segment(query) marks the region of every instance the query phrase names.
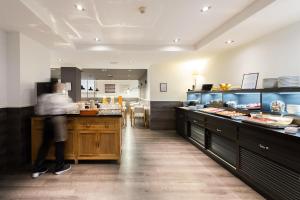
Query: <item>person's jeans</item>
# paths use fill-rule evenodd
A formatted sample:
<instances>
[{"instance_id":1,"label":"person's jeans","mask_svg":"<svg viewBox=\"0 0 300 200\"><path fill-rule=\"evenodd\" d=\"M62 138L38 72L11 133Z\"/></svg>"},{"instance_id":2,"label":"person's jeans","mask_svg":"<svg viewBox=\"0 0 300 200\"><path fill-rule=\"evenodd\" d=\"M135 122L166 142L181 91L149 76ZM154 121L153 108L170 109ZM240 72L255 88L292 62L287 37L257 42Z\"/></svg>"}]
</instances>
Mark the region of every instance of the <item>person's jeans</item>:
<instances>
[{"instance_id":1,"label":"person's jeans","mask_svg":"<svg viewBox=\"0 0 300 200\"><path fill-rule=\"evenodd\" d=\"M48 154L50 148L53 141L54 135L54 125L51 117L48 117L44 119L44 127L43 140L37 155L37 158L34 165L34 170L37 171L44 167L46 157ZM64 141L60 142L55 142L55 151L56 163L56 167L60 167L60 166L64 165Z\"/></svg>"}]
</instances>

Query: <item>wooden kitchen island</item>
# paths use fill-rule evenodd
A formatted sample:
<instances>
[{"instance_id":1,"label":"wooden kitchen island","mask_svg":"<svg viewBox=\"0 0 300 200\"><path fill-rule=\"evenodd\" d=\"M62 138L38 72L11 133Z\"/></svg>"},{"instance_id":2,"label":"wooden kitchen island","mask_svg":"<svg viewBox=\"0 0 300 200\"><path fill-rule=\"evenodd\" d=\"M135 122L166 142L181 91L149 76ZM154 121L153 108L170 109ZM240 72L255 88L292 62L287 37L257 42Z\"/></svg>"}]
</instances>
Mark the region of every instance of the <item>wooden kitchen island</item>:
<instances>
[{"instance_id":1,"label":"wooden kitchen island","mask_svg":"<svg viewBox=\"0 0 300 200\"><path fill-rule=\"evenodd\" d=\"M72 115L68 115L67 120L68 140L66 141L65 150L65 160L74 160L77 165L79 160L115 160L120 162L121 155L122 133L122 115L102 115L92 116ZM36 116L32 118L32 129L31 133L32 151L32 162L36 160L37 153L42 141L43 131L43 117ZM55 158L54 153L55 149L53 144L50 149L49 153L47 157L48 160L54 160Z\"/></svg>"}]
</instances>

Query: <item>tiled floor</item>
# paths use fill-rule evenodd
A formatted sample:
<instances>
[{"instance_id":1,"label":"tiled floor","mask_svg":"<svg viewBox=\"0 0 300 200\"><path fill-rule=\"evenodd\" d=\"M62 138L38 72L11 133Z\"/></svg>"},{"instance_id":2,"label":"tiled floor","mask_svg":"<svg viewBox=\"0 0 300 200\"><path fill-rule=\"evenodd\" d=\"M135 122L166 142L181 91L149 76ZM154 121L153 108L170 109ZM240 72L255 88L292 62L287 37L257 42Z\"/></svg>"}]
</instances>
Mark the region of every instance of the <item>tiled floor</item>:
<instances>
[{"instance_id":1,"label":"tiled floor","mask_svg":"<svg viewBox=\"0 0 300 200\"><path fill-rule=\"evenodd\" d=\"M124 139L122 159L121 165L110 163L84 164L72 165L72 170L66 174L59 176L48 173L35 180L31 179L29 172L22 172L9 175L0 175L0 199L37 199L41 200L54 199L67 199L74 200L78 199L117 200L208 200L254 200L263 198L241 181L235 177L193 146L180 137L173 131L154 131L127 127L124 131Z\"/></svg>"}]
</instances>

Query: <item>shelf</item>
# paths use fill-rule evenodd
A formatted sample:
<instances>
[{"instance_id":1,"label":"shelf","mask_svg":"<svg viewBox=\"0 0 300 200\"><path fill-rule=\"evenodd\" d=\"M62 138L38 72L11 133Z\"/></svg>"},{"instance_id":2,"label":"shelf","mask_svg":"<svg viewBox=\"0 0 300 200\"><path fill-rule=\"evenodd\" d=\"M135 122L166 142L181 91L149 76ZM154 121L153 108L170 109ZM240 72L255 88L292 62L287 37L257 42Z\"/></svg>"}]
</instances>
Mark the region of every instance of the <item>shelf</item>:
<instances>
[{"instance_id":1,"label":"shelf","mask_svg":"<svg viewBox=\"0 0 300 200\"><path fill-rule=\"evenodd\" d=\"M272 92L276 93L281 92L300 92L300 87L295 87L297 88L276 88L258 89L240 89L234 90L220 91L189 91L186 93L265 93Z\"/></svg>"}]
</instances>

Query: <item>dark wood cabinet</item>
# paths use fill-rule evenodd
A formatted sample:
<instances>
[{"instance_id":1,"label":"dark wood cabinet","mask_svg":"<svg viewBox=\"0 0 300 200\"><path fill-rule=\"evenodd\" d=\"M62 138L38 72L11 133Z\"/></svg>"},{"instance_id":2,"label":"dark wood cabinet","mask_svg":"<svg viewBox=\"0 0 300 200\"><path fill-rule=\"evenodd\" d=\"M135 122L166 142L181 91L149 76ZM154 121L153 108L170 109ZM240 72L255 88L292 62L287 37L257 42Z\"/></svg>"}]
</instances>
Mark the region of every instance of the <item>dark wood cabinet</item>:
<instances>
[{"instance_id":1,"label":"dark wood cabinet","mask_svg":"<svg viewBox=\"0 0 300 200\"><path fill-rule=\"evenodd\" d=\"M178 134L184 137L187 137L187 128L186 113L185 111L179 108L177 108L176 111L176 130Z\"/></svg>"},{"instance_id":2,"label":"dark wood cabinet","mask_svg":"<svg viewBox=\"0 0 300 200\"><path fill-rule=\"evenodd\" d=\"M294 136L285 134L281 131L262 127L255 125L240 122L206 113L196 112L183 109L177 109L177 132L190 140L195 145L205 153L217 161L233 173L242 179L259 192L269 199L277 200L282 199L293 200L300 199L300 138L298 135Z\"/></svg>"}]
</instances>

